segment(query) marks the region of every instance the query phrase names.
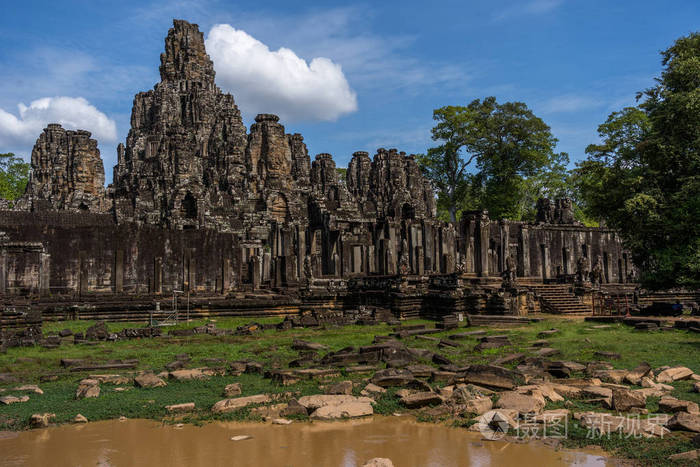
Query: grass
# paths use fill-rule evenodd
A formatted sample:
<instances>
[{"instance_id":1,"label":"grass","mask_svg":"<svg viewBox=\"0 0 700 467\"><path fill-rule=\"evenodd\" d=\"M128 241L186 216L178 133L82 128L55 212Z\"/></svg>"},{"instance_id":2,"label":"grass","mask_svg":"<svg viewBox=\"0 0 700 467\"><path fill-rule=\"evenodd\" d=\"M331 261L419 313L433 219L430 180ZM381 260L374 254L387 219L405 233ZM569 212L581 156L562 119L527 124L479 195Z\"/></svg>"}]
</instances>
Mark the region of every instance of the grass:
<instances>
[{"instance_id":1,"label":"grass","mask_svg":"<svg viewBox=\"0 0 700 467\"><path fill-rule=\"evenodd\" d=\"M90 345L65 344L55 350L38 347L13 348L0 355L0 373L12 373L22 384L39 383L45 393L41 395L30 394L29 402L0 407L0 429L21 430L27 427L29 417L34 413L55 412L57 423L69 422L78 412L92 421L121 417L200 423L210 420L254 420L259 418L251 408L215 417L208 409L221 398L223 387L232 382L241 382L244 395L264 393L291 393L296 396L322 392L322 386L341 380L350 379L357 383L354 393L358 394L368 375L342 372L341 376L328 381L305 380L290 386L278 386L260 375L216 376L204 381L169 381L167 387L151 389L132 388L124 392L116 392L113 386L102 384L100 397L93 399L76 400L74 396L78 381L90 373L75 373L60 367L60 358L77 358L97 362L119 359L139 359L138 369L159 372L179 354L188 353L191 357L190 367L205 366L204 359L218 358L226 362L237 360L253 360L263 363L266 368L287 368L289 362L299 355L289 347L295 338L325 344L330 350L372 344L375 335L385 335L393 330L387 325L295 329L283 332L268 330L245 336L219 336L201 335L107 342ZM457 341L458 349L437 347L438 342L412 337L403 340L408 346L428 349L440 353L459 365L488 363L511 353L535 354L531 345L541 331L556 328L559 332L546 337L550 347L561 351L554 359L587 362L603 359L595 355L595 351L618 352L622 358L608 361L617 369L631 369L644 361L654 367L683 365L700 374L700 338L687 331L637 331L625 325L615 324L605 328L593 328L594 324L566 319L550 319L541 322L507 329L475 327L468 330L484 330L488 335L507 334L512 345L480 352L473 352L479 336ZM565 446L576 447L596 444L616 454L643 464L666 465L668 455L692 449L690 438L683 434L673 433L663 439L639 439L619 437L589 439L587 431L572 420ZM393 387L376 401L374 412L387 415L407 411L399 403ZM175 329L191 328L215 321L218 328L232 329L252 321L246 318L222 318L215 320L200 320L178 324ZM67 328L75 332L83 332L94 323L87 321L46 322L43 332L48 335ZM700 403L700 394L693 392L692 381L675 382L672 396ZM577 400L570 400L565 403L548 404L547 409L566 407L573 411L601 411L602 407ZM165 405L195 401L196 411L176 418L167 414ZM111 332L140 325L125 323L107 323ZM3 395L20 395L12 389L19 383L2 383ZM658 410L658 399L648 398L648 409L652 412ZM57 381L38 383L43 375L56 375ZM461 329L436 333L432 337L445 338ZM276 323L280 318L262 318L254 320L261 323ZM469 426L471 420L450 420L454 424ZM405 324L433 324L422 320L414 320ZM419 414L421 420L429 421L433 418Z\"/></svg>"}]
</instances>

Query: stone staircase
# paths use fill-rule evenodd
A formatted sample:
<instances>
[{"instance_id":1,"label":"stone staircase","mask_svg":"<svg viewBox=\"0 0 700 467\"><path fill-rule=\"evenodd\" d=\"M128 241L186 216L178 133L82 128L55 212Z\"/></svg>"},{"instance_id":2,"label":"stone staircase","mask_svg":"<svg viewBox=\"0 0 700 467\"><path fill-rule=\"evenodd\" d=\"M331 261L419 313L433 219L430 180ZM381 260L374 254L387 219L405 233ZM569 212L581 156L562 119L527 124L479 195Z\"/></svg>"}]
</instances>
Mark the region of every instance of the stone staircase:
<instances>
[{"instance_id":1,"label":"stone staircase","mask_svg":"<svg viewBox=\"0 0 700 467\"><path fill-rule=\"evenodd\" d=\"M582 303L579 298L570 289L570 285L564 284L547 284L545 285L535 285L530 287L535 293L539 300L542 312L559 314L570 313L592 313L591 307Z\"/></svg>"}]
</instances>

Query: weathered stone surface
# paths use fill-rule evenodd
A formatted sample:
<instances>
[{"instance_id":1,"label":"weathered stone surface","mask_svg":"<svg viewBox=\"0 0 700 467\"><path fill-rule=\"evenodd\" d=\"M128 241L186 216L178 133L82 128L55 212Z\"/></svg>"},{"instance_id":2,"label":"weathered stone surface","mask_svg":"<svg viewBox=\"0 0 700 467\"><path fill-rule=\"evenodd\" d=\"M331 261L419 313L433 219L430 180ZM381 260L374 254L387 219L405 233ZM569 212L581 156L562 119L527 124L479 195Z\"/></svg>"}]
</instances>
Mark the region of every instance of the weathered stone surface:
<instances>
[{"instance_id":1,"label":"weathered stone surface","mask_svg":"<svg viewBox=\"0 0 700 467\"><path fill-rule=\"evenodd\" d=\"M108 208L104 185L105 179L103 163L95 140L90 138L91 133L84 130L66 130L58 124L49 124L38 138L32 151L31 160L32 170L25 194L17 203L20 208L34 211L61 210L80 212L102 212Z\"/></svg>"},{"instance_id":2,"label":"weathered stone surface","mask_svg":"<svg viewBox=\"0 0 700 467\"><path fill-rule=\"evenodd\" d=\"M352 381L343 381L332 385L325 390L326 394L333 395L351 395L353 390L353 385Z\"/></svg>"},{"instance_id":3,"label":"weathered stone surface","mask_svg":"<svg viewBox=\"0 0 700 467\"><path fill-rule=\"evenodd\" d=\"M234 396L240 395L242 391L242 388L240 383L231 383L227 385L226 385L222 394L226 397L230 398Z\"/></svg>"},{"instance_id":4,"label":"weathered stone surface","mask_svg":"<svg viewBox=\"0 0 700 467\"><path fill-rule=\"evenodd\" d=\"M659 373L656 377L656 381L659 383L668 383L689 378L693 375L693 371L685 367L673 367L665 370Z\"/></svg>"},{"instance_id":5,"label":"weathered stone surface","mask_svg":"<svg viewBox=\"0 0 700 467\"><path fill-rule=\"evenodd\" d=\"M443 399L440 395L430 392L420 392L406 395L400 399L401 404L410 409L414 409L424 407L424 406L435 405L443 403Z\"/></svg>"},{"instance_id":6,"label":"weathered stone surface","mask_svg":"<svg viewBox=\"0 0 700 467\"><path fill-rule=\"evenodd\" d=\"M308 415L308 411L307 411L306 407L302 406L296 399L292 399L288 402L287 406L280 411L280 416L284 417L297 416L304 416Z\"/></svg>"},{"instance_id":7,"label":"weathered stone surface","mask_svg":"<svg viewBox=\"0 0 700 467\"><path fill-rule=\"evenodd\" d=\"M23 385L15 388L12 390L17 391L32 392L40 395L44 393L37 385Z\"/></svg>"},{"instance_id":8,"label":"weathered stone surface","mask_svg":"<svg viewBox=\"0 0 700 467\"><path fill-rule=\"evenodd\" d=\"M462 377L465 382L499 389L512 389L516 386L516 382L518 375L512 371L498 366L480 365L472 365L463 373Z\"/></svg>"},{"instance_id":9,"label":"weathered stone surface","mask_svg":"<svg viewBox=\"0 0 700 467\"><path fill-rule=\"evenodd\" d=\"M94 379L82 379L76 391L75 399L91 398L95 398L99 396L100 390L99 381Z\"/></svg>"},{"instance_id":10,"label":"weathered stone surface","mask_svg":"<svg viewBox=\"0 0 700 467\"><path fill-rule=\"evenodd\" d=\"M642 378L647 377L651 372L651 367L648 363L644 362L635 368L627 373L623 379L628 383L634 385L641 385Z\"/></svg>"},{"instance_id":11,"label":"weathered stone surface","mask_svg":"<svg viewBox=\"0 0 700 467\"><path fill-rule=\"evenodd\" d=\"M495 408L516 410L521 414L536 414L541 413L545 405L544 399L526 395L513 391L509 391L500 394L499 398L495 405Z\"/></svg>"},{"instance_id":12,"label":"weathered stone surface","mask_svg":"<svg viewBox=\"0 0 700 467\"><path fill-rule=\"evenodd\" d=\"M166 386L167 384L164 380L155 375L151 373L147 373L134 377L134 382L135 386L143 388L153 388Z\"/></svg>"},{"instance_id":13,"label":"weathered stone surface","mask_svg":"<svg viewBox=\"0 0 700 467\"><path fill-rule=\"evenodd\" d=\"M668 412L672 413L684 411L693 414L700 414L700 409L697 403L689 401L684 400L680 400L674 397L668 396L662 396L659 401L659 409L664 412Z\"/></svg>"},{"instance_id":14,"label":"weathered stone surface","mask_svg":"<svg viewBox=\"0 0 700 467\"><path fill-rule=\"evenodd\" d=\"M493 408L493 402L490 397L482 396L467 401L463 406L462 414L468 414L481 415L487 412Z\"/></svg>"},{"instance_id":15,"label":"weathered stone surface","mask_svg":"<svg viewBox=\"0 0 700 467\"><path fill-rule=\"evenodd\" d=\"M384 388L389 387L401 387L406 386L414 382L415 378L411 372L407 370L393 369L388 369L377 371L371 380L372 383Z\"/></svg>"},{"instance_id":16,"label":"weathered stone surface","mask_svg":"<svg viewBox=\"0 0 700 467\"><path fill-rule=\"evenodd\" d=\"M359 417L373 414L372 399L365 397L359 397L344 395L316 395L312 396L305 396L298 399L299 404L303 406L311 413L311 417L317 419L324 419L347 418Z\"/></svg>"},{"instance_id":17,"label":"weathered stone surface","mask_svg":"<svg viewBox=\"0 0 700 467\"><path fill-rule=\"evenodd\" d=\"M270 397L264 394L221 400L214 404L211 410L214 413L227 413L255 404L263 404L271 401Z\"/></svg>"},{"instance_id":18,"label":"weathered stone surface","mask_svg":"<svg viewBox=\"0 0 700 467\"><path fill-rule=\"evenodd\" d=\"M48 427L51 420L55 419L55 413L44 413L42 414L33 414L30 418L29 423L32 428L41 428Z\"/></svg>"},{"instance_id":19,"label":"weathered stone surface","mask_svg":"<svg viewBox=\"0 0 700 467\"><path fill-rule=\"evenodd\" d=\"M692 414L685 412L678 412L668 421L667 426L669 429L674 430L690 431L693 432L700 433L700 415L696 414Z\"/></svg>"},{"instance_id":20,"label":"weathered stone surface","mask_svg":"<svg viewBox=\"0 0 700 467\"><path fill-rule=\"evenodd\" d=\"M128 377L120 375L97 374L95 375L90 375L89 379L97 380L102 384L121 385L130 384L132 380Z\"/></svg>"},{"instance_id":21,"label":"weathered stone surface","mask_svg":"<svg viewBox=\"0 0 700 467\"><path fill-rule=\"evenodd\" d=\"M362 465L362 467L394 467L394 465L390 459L386 458L374 458L369 460Z\"/></svg>"},{"instance_id":22,"label":"weathered stone surface","mask_svg":"<svg viewBox=\"0 0 700 467\"><path fill-rule=\"evenodd\" d=\"M169 413L186 412L192 411L195 409L195 405L194 401L189 403L185 403L169 405L165 406L165 408Z\"/></svg>"},{"instance_id":23,"label":"weathered stone surface","mask_svg":"<svg viewBox=\"0 0 700 467\"><path fill-rule=\"evenodd\" d=\"M627 412L634 407L643 408L646 406L646 397L640 393L626 389L612 389L612 404L614 409L621 412Z\"/></svg>"},{"instance_id":24,"label":"weathered stone surface","mask_svg":"<svg viewBox=\"0 0 700 467\"><path fill-rule=\"evenodd\" d=\"M687 451L682 453L674 454L668 457L669 460L674 461L695 461L700 460L700 448L695 450Z\"/></svg>"},{"instance_id":25,"label":"weathered stone surface","mask_svg":"<svg viewBox=\"0 0 700 467\"><path fill-rule=\"evenodd\" d=\"M29 401L29 396L23 396L19 397L8 395L9 396L4 396L0 397L0 403L5 404L3 405L8 405L16 403L20 403Z\"/></svg>"},{"instance_id":26,"label":"weathered stone surface","mask_svg":"<svg viewBox=\"0 0 700 467\"><path fill-rule=\"evenodd\" d=\"M74 417L73 422L76 423L87 423L88 421L88 419L84 416L82 414L78 414Z\"/></svg>"},{"instance_id":27,"label":"weathered stone surface","mask_svg":"<svg viewBox=\"0 0 700 467\"><path fill-rule=\"evenodd\" d=\"M169 377L178 381L197 380L204 380L209 378L209 376L204 374L201 369L189 369L185 370L178 370L169 372Z\"/></svg>"}]
</instances>

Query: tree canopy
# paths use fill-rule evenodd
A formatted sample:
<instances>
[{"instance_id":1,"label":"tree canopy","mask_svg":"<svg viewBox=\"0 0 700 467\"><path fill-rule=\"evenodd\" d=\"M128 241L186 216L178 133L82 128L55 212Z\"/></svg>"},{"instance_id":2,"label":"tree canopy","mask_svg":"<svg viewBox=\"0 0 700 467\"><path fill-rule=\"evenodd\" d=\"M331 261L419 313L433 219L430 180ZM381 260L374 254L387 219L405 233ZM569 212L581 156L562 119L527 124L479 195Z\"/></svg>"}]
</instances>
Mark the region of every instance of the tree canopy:
<instances>
[{"instance_id":1,"label":"tree canopy","mask_svg":"<svg viewBox=\"0 0 700 467\"><path fill-rule=\"evenodd\" d=\"M456 221L461 211L472 209L487 209L493 217L519 219L534 217L534 208L537 197L544 195L551 195L564 190L568 154L553 152L557 142L549 127L522 102L507 102L500 105L493 96L482 100L476 99L466 106L447 106L435 110L433 116L436 124L432 131L432 138L440 144L417 158L426 177L430 179L438 192L438 208L444 212L450 221Z\"/></svg>"},{"instance_id":2,"label":"tree canopy","mask_svg":"<svg viewBox=\"0 0 700 467\"><path fill-rule=\"evenodd\" d=\"M638 94L639 106L626 108L613 114L597 129L603 143L587 146L588 158L577 166L574 179L586 211L593 216L605 219L610 226L620 230L626 245L632 252L635 262L642 270L641 280L645 286L656 289L676 287L700 288L700 161L700 34L695 33L679 39L668 49L661 53L663 70L656 85Z\"/></svg>"},{"instance_id":3,"label":"tree canopy","mask_svg":"<svg viewBox=\"0 0 700 467\"><path fill-rule=\"evenodd\" d=\"M0 154L0 198L14 200L23 195L29 178L30 165L12 153Z\"/></svg>"}]
</instances>

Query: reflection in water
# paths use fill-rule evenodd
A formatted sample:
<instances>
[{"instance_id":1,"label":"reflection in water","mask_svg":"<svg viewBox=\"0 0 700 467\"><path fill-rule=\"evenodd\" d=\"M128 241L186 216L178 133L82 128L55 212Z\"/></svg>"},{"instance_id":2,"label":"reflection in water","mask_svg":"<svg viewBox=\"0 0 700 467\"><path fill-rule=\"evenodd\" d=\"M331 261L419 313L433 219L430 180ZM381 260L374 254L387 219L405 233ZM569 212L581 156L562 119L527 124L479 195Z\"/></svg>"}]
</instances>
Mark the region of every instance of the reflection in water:
<instances>
[{"instance_id":1,"label":"reflection in water","mask_svg":"<svg viewBox=\"0 0 700 467\"><path fill-rule=\"evenodd\" d=\"M415 466L456 467L516 466L520 467L569 466L605 466L607 461L594 454L579 452L559 452L534 444L516 444L482 441L481 436L462 429L415 422L407 418L387 418L378 417L349 422L299 423L283 426L249 423L211 423L202 427L186 426L179 428L145 420L111 421L65 426L22 433L16 437L0 437L0 465L56 466L140 466L157 467L272 466L355 467L374 457L388 457L399 467ZM242 441L230 441L231 437L242 434L251 435L253 439Z\"/></svg>"}]
</instances>

